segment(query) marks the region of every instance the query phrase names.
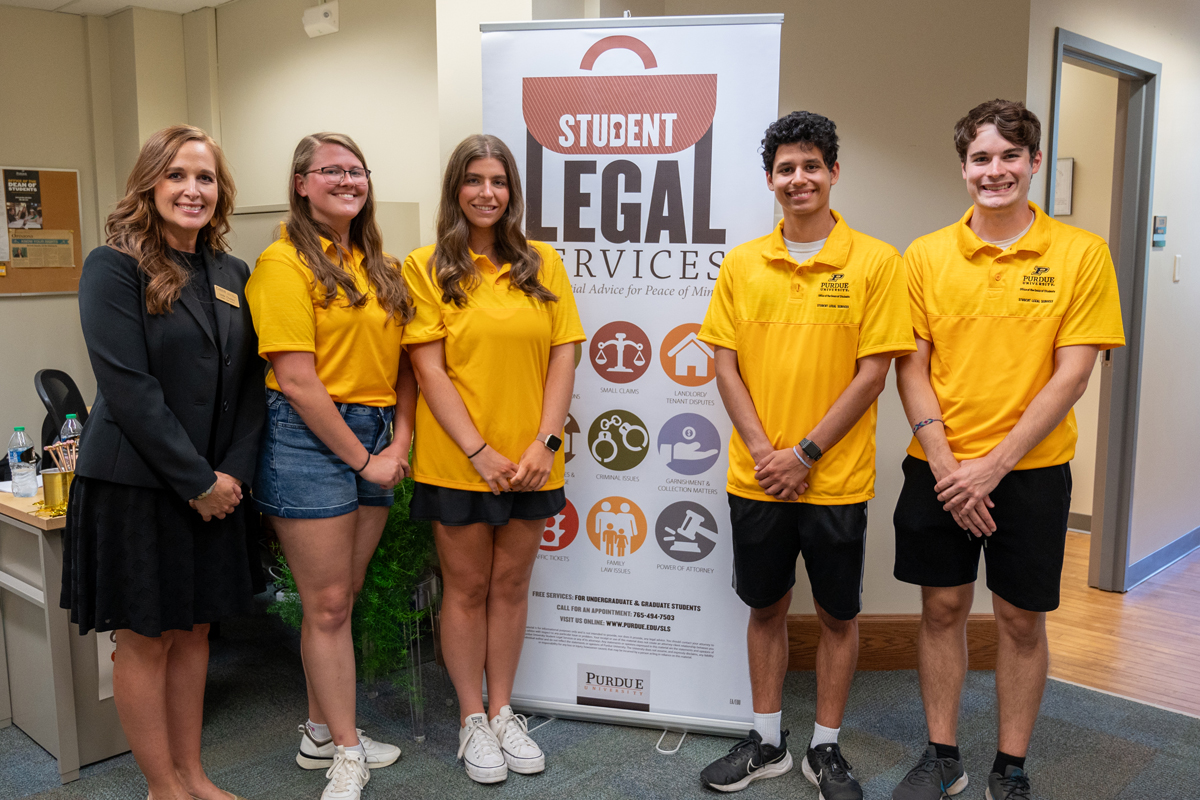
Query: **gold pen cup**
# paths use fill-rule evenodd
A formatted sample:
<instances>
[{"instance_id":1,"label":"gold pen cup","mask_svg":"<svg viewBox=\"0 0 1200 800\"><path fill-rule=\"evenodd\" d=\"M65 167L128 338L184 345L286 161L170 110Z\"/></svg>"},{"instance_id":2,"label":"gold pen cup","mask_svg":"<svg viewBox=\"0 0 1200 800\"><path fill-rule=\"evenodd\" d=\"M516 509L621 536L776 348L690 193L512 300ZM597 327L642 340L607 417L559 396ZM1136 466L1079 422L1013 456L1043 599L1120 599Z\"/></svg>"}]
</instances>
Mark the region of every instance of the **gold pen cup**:
<instances>
[{"instance_id":1,"label":"gold pen cup","mask_svg":"<svg viewBox=\"0 0 1200 800\"><path fill-rule=\"evenodd\" d=\"M43 487L43 496L44 508L51 512L65 512L68 503L70 486L75 475L74 471L64 471L56 469L42 469Z\"/></svg>"}]
</instances>

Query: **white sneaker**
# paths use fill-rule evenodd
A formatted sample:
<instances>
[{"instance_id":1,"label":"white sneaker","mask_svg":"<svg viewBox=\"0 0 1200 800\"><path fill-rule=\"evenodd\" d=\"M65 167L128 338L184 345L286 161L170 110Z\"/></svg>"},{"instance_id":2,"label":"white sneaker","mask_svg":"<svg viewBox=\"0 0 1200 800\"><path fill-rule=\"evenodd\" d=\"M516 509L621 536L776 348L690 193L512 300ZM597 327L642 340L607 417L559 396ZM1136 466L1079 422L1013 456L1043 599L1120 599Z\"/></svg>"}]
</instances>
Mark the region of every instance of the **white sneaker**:
<instances>
[{"instance_id":1,"label":"white sneaker","mask_svg":"<svg viewBox=\"0 0 1200 800\"><path fill-rule=\"evenodd\" d=\"M523 715L514 714L510 706L505 705L499 714L489 722L491 730L500 744L508 769L523 774L533 774L543 771L545 767L545 757L539 746L529 737L527 721Z\"/></svg>"},{"instance_id":2,"label":"white sneaker","mask_svg":"<svg viewBox=\"0 0 1200 800\"><path fill-rule=\"evenodd\" d=\"M473 780L480 783L495 783L503 781L507 778L508 767L498 741L488 725L485 713L476 713L468 716L459 734L460 744L457 757L463 759L468 776Z\"/></svg>"},{"instance_id":3,"label":"white sneaker","mask_svg":"<svg viewBox=\"0 0 1200 800\"><path fill-rule=\"evenodd\" d=\"M359 800L364 787L370 779L370 772L366 765L364 756L355 751L347 751L343 746L337 746L333 760L333 764L325 774L329 781L320 800Z\"/></svg>"},{"instance_id":4,"label":"white sneaker","mask_svg":"<svg viewBox=\"0 0 1200 800\"><path fill-rule=\"evenodd\" d=\"M303 734L296 758L297 764L303 768L312 770L327 769L333 765L336 746L331 738L319 742L313 737L306 724L300 724L297 729ZM389 744L377 742L365 735L361 729L357 729L358 738L366 753L366 766L370 769L377 769L391 765L400 757L401 751L399 747Z\"/></svg>"}]
</instances>

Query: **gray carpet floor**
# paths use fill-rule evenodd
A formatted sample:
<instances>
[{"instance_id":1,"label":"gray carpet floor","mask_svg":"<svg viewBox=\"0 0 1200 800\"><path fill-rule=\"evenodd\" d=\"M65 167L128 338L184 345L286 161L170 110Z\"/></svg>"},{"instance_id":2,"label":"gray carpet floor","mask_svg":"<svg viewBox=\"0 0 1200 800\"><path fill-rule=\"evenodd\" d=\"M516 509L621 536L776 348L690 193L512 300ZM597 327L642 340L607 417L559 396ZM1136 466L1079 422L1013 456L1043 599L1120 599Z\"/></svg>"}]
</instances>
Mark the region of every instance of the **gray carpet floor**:
<instances>
[{"instance_id":1,"label":"gray carpet floor","mask_svg":"<svg viewBox=\"0 0 1200 800\"><path fill-rule=\"evenodd\" d=\"M689 735L678 753L667 756L654 751L659 731L555 719L534 735L549 757L546 772L535 776L511 775L503 785L483 786L472 783L455 760L458 724L450 686L435 665L426 666L427 740L413 742L407 695L385 686L371 698L360 685L358 722L373 738L398 744L405 751L397 765L373 772L363 800L469 798L477 797L670 800L722 796L699 786L698 772L734 744L729 738ZM1200 800L1200 720L1051 680L1028 760L1036 797L1045 800ZM222 639L214 643L207 694L203 758L214 782L251 800L318 800L325 783L322 772L300 770L292 760L299 741L295 726L306 717L303 677L297 653L297 637L272 617L262 615L226 621ZM915 672L861 673L856 678L840 741L868 799L885 800L923 748L925 734ZM144 800L147 788L130 754L83 768L79 781L59 787L55 760L13 726L0 731L0 799L31 797L48 800ZM959 739L971 781L961 800L982 799L995 746L994 680L990 672L971 672L964 693ZM817 792L801 775L798 761L812 729L815 688L812 672L790 672L785 686L784 725L792 730L797 767L786 776L753 784L741 797L817 800Z\"/></svg>"}]
</instances>

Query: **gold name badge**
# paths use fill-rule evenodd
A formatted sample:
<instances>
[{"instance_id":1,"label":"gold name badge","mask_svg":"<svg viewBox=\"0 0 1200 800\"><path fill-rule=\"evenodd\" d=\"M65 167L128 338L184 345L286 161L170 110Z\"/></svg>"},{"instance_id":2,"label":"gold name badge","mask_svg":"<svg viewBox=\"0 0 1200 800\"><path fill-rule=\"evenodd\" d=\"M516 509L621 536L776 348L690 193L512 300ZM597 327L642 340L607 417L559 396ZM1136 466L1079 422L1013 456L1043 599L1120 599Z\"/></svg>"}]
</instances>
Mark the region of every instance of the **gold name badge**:
<instances>
[{"instance_id":1,"label":"gold name badge","mask_svg":"<svg viewBox=\"0 0 1200 800\"><path fill-rule=\"evenodd\" d=\"M216 298L236 308L240 308L240 304L238 296L236 293L219 286L214 286L214 290Z\"/></svg>"}]
</instances>

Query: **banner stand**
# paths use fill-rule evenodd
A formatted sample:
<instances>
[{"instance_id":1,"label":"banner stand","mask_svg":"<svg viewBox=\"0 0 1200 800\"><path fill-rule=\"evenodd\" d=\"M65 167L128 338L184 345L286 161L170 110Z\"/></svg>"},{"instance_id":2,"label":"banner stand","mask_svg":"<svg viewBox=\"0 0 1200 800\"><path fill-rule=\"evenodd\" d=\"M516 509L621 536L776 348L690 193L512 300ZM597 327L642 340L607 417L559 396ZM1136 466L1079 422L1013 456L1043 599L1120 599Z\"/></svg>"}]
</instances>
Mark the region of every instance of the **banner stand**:
<instances>
[{"instance_id":1,"label":"banner stand","mask_svg":"<svg viewBox=\"0 0 1200 800\"><path fill-rule=\"evenodd\" d=\"M554 247L563 260L588 341L576 351L575 391L564 429L566 509L547 522L531 580L525 643L510 703L528 713L673 731L743 737L754 722L745 640L749 609L731 587L733 552L725 486L731 425L716 387L715 348L697 338L724 257L736 245L763 236L774 227L774 196L766 186L759 148L764 129L778 118L781 14L553 20L482 24L483 131L503 139L513 154L524 192L526 235Z\"/></svg>"}]
</instances>

